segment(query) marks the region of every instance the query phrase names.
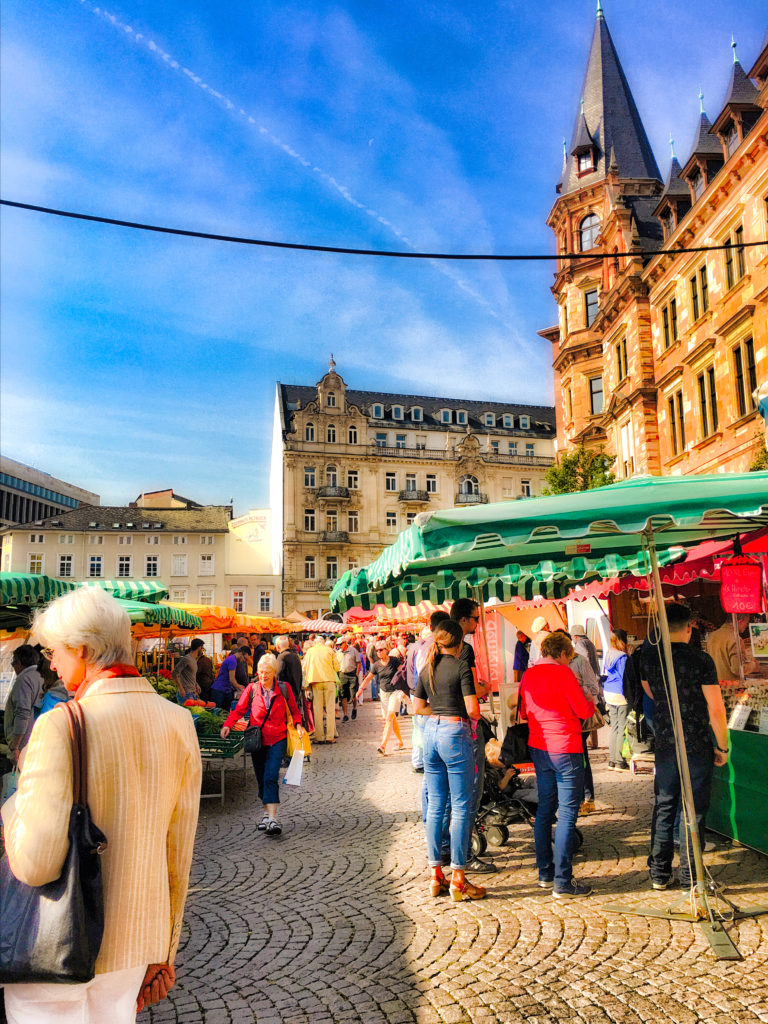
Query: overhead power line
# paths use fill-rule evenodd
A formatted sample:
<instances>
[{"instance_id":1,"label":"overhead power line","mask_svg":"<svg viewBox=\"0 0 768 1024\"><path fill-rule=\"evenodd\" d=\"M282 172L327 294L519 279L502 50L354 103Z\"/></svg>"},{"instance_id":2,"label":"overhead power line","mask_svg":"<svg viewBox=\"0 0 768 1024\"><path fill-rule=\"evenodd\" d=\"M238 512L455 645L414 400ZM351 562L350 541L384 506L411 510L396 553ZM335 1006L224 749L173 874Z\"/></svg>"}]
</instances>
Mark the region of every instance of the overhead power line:
<instances>
[{"instance_id":1,"label":"overhead power line","mask_svg":"<svg viewBox=\"0 0 768 1024\"><path fill-rule=\"evenodd\" d=\"M468 254L425 252L411 252L356 248L293 242L286 242L220 234L136 222L44 207L0 198L0 205L77 220L169 235L263 247L301 251L407 259L474 261L524 262L562 260L615 260L619 258L632 258L641 254L636 252L598 253L593 252L549 254ZM658 250L649 252L649 256L697 253L749 247L768 244L768 239L760 241Z\"/></svg>"}]
</instances>

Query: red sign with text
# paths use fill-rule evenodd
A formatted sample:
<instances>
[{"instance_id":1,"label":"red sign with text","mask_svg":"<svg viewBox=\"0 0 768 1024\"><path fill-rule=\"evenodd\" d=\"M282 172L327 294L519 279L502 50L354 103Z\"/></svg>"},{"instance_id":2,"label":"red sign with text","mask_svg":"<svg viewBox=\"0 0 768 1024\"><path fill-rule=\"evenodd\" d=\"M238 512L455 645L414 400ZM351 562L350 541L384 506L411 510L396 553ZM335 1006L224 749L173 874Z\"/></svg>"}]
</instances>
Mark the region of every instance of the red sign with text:
<instances>
[{"instance_id":1,"label":"red sign with text","mask_svg":"<svg viewBox=\"0 0 768 1024\"><path fill-rule=\"evenodd\" d=\"M746 557L737 557L722 564L720 568L721 584L721 601L724 612L742 614L762 611L762 570L759 564Z\"/></svg>"}]
</instances>

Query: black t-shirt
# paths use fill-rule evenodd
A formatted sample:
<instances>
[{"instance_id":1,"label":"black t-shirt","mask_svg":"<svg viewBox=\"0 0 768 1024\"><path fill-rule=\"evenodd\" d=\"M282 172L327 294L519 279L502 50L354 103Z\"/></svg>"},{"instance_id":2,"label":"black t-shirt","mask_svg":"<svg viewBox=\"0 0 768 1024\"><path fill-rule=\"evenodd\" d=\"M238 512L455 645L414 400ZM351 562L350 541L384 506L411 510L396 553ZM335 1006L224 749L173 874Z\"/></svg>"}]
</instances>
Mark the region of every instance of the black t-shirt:
<instances>
[{"instance_id":1,"label":"black t-shirt","mask_svg":"<svg viewBox=\"0 0 768 1024\"><path fill-rule=\"evenodd\" d=\"M294 693L294 696L298 698L303 685L301 661L295 651L289 648L281 652L277 658L277 679L289 683Z\"/></svg>"},{"instance_id":2,"label":"black t-shirt","mask_svg":"<svg viewBox=\"0 0 768 1024\"><path fill-rule=\"evenodd\" d=\"M390 654L386 662L378 660L374 663L371 670L374 674L377 680L381 692L386 693L392 693L396 688L392 683L393 678L401 664L401 660Z\"/></svg>"},{"instance_id":3,"label":"black t-shirt","mask_svg":"<svg viewBox=\"0 0 768 1024\"><path fill-rule=\"evenodd\" d=\"M697 650L687 643L673 642L671 646L686 748L689 754L696 756L707 756L713 752L713 742L709 718L708 705L702 687L719 685L714 660L707 654ZM675 746L670 707L661 667L659 648L648 644L641 656L641 675L649 684L654 700L653 722L657 749L669 749Z\"/></svg>"},{"instance_id":4,"label":"black t-shirt","mask_svg":"<svg viewBox=\"0 0 768 1024\"><path fill-rule=\"evenodd\" d=\"M244 687L248 686L249 680L249 667L244 657L238 659L235 669L235 677L237 684Z\"/></svg>"},{"instance_id":5,"label":"black t-shirt","mask_svg":"<svg viewBox=\"0 0 768 1024\"><path fill-rule=\"evenodd\" d=\"M428 668L423 669L419 676L415 696L428 701L433 714L468 718L464 696L475 696L475 687L471 669L466 660L448 655L436 657L433 681L434 692L430 689Z\"/></svg>"},{"instance_id":6,"label":"black t-shirt","mask_svg":"<svg viewBox=\"0 0 768 1024\"><path fill-rule=\"evenodd\" d=\"M476 664L474 648L465 639L462 643L462 648L459 655L459 660L468 664L470 669L474 669Z\"/></svg>"}]
</instances>

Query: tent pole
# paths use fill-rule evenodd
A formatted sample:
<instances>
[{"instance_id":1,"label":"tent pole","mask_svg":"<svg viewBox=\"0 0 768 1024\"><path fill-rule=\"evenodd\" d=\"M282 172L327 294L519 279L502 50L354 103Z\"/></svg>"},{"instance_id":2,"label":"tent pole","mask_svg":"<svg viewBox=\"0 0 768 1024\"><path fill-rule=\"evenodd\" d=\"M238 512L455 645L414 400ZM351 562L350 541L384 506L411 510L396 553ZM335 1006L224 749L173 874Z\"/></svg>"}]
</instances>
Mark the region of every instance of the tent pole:
<instances>
[{"instance_id":1,"label":"tent pole","mask_svg":"<svg viewBox=\"0 0 768 1024\"><path fill-rule=\"evenodd\" d=\"M486 663L489 677L488 682L490 688L491 684L490 676L491 670L488 644L487 641L486 620L482 587L475 588L476 599L479 605L482 635ZM496 713L492 689L489 689L488 698L491 714L495 719Z\"/></svg>"}]
</instances>

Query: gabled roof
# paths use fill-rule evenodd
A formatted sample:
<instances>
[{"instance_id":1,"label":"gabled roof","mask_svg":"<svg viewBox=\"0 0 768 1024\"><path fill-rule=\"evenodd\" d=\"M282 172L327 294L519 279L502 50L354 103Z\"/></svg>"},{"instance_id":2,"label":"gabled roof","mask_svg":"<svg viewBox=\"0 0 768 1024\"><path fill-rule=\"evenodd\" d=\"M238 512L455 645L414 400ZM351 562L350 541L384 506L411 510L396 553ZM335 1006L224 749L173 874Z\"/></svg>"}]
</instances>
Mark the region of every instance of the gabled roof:
<instances>
[{"instance_id":1,"label":"gabled roof","mask_svg":"<svg viewBox=\"0 0 768 1024\"><path fill-rule=\"evenodd\" d=\"M602 12L599 9L593 36L570 148L572 155L583 132L582 121L598 149L598 158L595 171L579 178L576 159L570 155L563 177L562 193L571 192L585 184L606 177L609 155L613 149L621 178L662 180L659 170ZM582 113L581 97L584 105Z\"/></svg>"},{"instance_id":2,"label":"gabled roof","mask_svg":"<svg viewBox=\"0 0 768 1024\"><path fill-rule=\"evenodd\" d=\"M164 509L123 506L83 505L71 511L59 513L43 520L41 526L28 522L22 525L10 526L4 532L23 530L28 532L31 528L67 531L120 532L150 533L156 530L179 532L228 532L232 510L230 506L204 506L191 509Z\"/></svg>"}]
</instances>

